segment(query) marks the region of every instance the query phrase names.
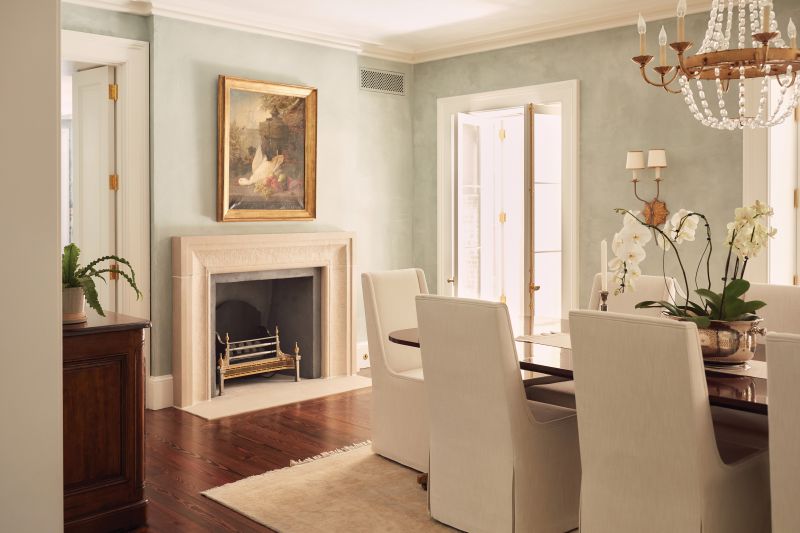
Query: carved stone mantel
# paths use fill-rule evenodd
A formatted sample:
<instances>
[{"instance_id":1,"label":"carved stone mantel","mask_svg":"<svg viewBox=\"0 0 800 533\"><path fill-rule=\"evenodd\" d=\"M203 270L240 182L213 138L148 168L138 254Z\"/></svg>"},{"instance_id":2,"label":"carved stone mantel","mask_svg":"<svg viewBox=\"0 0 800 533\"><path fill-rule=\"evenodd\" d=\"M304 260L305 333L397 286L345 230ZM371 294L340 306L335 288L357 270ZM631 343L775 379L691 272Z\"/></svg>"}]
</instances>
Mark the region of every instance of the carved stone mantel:
<instances>
[{"instance_id":1,"label":"carved stone mantel","mask_svg":"<svg viewBox=\"0 0 800 533\"><path fill-rule=\"evenodd\" d=\"M254 272L278 269L307 268L321 268L321 354L322 378L356 373L353 309L354 234L345 232L325 232L320 233L299 233L173 237L173 278L173 372L174 404L179 407L186 407L209 399L209 366L211 329L209 307L209 295L212 274Z\"/></svg>"}]
</instances>

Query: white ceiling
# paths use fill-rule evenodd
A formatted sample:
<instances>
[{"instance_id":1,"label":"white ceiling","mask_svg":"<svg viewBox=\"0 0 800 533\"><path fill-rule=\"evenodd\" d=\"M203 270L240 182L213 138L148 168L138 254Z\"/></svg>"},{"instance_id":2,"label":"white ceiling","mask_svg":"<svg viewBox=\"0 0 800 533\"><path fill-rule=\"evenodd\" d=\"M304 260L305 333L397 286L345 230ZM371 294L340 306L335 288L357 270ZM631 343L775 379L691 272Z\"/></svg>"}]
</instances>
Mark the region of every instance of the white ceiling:
<instances>
[{"instance_id":1,"label":"white ceiling","mask_svg":"<svg viewBox=\"0 0 800 533\"><path fill-rule=\"evenodd\" d=\"M197 21L353 50L366 55L414 63L624 25L634 26L639 11L649 20L674 16L677 0L151 0L64 0L72 3L142 14L154 14ZM689 0L689 12L708 10L711 0ZM632 28L632 42L636 37Z\"/></svg>"}]
</instances>

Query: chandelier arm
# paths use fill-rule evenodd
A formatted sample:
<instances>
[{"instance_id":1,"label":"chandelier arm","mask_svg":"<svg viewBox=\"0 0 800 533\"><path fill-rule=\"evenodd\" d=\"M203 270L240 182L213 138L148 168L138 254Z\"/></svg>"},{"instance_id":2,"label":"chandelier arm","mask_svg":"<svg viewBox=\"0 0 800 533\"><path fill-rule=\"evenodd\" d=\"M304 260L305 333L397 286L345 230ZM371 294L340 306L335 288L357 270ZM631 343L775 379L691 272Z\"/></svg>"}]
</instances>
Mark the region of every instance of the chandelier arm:
<instances>
[{"instance_id":1,"label":"chandelier arm","mask_svg":"<svg viewBox=\"0 0 800 533\"><path fill-rule=\"evenodd\" d=\"M662 72L657 70L657 72L661 78L661 82L652 81L647 74L645 66L641 66L640 69L642 77L648 84L665 89L668 93L676 94L680 93L680 90L675 90L668 88L675 80L678 74L678 70L670 67L670 69L674 70L672 77L666 82L666 71ZM654 69L665 69L668 67L657 67Z\"/></svg>"},{"instance_id":2,"label":"chandelier arm","mask_svg":"<svg viewBox=\"0 0 800 533\"><path fill-rule=\"evenodd\" d=\"M648 202L642 198L638 195L637 185L639 180L637 179L633 179L635 180L632 180L634 187L634 194L637 199L645 203Z\"/></svg>"},{"instance_id":3,"label":"chandelier arm","mask_svg":"<svg viewBox=\"0 0 800 533\"><path fill-rule=\"evenodd\" d=\"M683 52L679 52L677 55L679 63L679 69L683 75L687 77L687 79L695 79L699 77L702 72L702 66L695 71L694 71L686 66Z\"/></svg>"}]
</instances>

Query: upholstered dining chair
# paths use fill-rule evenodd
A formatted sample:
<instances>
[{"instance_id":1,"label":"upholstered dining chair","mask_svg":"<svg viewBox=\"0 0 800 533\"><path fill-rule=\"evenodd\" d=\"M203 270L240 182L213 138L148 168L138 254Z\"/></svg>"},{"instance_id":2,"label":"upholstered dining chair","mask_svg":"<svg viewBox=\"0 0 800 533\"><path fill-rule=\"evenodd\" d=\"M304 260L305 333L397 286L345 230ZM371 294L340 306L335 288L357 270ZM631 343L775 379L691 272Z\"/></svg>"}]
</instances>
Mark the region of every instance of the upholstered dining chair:
<instances>
[{"instance_id":1,"label":"upholstered dining chair","mask_svg":"<svg viewBox=\"0 0 800 533\"><path fill-rule=\"evenodd\" d=\"M746 295L746 300L760 300L766 302L766 306L756 312L764 319L762 325L770 332L791 333L800 334L800 286L752 283Z\"/></svg>"},{"instance_id":2,"label":"upholstered dining chair","mask_svg":"<svg viewBox=\"0 0 800 533\"><path fill-rule=\"evenodd\" d=\"M613 278L613 274L609 273L608 278L609 295L607 300L608 310L613 312L652 316L660 316L661 309L634 309L637 303L648 300L655 301L663 300L670 301L677 298L677 285L674 279L661 276L643 275L637 278L633 289L627 289L623 292L615 295L615 288ZM597 273L594 278L588 306L588 310L599 310L601 302L600 291L601 293L602 273Z\"/></svg>"},{"instance_id":3,"label":"upholstered dining chair","mask_svg":"<svg viewBox=\"0 0 800 533\"><path fill-rule=\"evenodd\" d=\"M405 269L393 271L362 273L362 283L369 350L371 360L372 394L372 446L375 453L422 472L427 472L429 439L426 395L419 349L390 342L387 337L392 331L417 327L415 296L428 293L424 272L420 269Z\"/></svg>"},{"instance_id":4,"label":"upholstered dining chair","mask_svg":"<svg viewBox=\"0 0 800 533\"><path fill-rule=\"evenodd\" d=\"M742 447L718 447L715 441L701 352L695 324L666 319L590 311L572 311L570 321L582 471L580 533L675 533L769 533L770 513L768 452Z\"/></svg>"},{"instance_id":5,"label":"upholstered dining chair","mask_svg":"<svg viewBox=\"0 0 800 533\"><path fill-rule=\"evenodd\" d=\"M635 309L635 305L641 301L650 300L656 301L661 300L669 301L675 297L677 284L673 278L644 275L639 277L636 282L635 289L629 289L619 295L614 295L613 275L609 273L608 278L609 295L607 303L609 311L647 316L659 316L660 309ZM543 384L533 384L527 388L528 399L575 409L575 393L574 382L570 380ZM597 273L594 278L589 300L588 309L593 310L598 310L601 302L600 293L601 289L602 273Z\"/></svg>"},{"instance_id":6,"label":"upholstered dining chair","mask_svg":"<svg viewBox=\"0 0 800 533\"><path fill-rule=\"evenodd\" d=\"M769 333L767 337L766 345L767 349L769 396L769 440L772 511L772 524L774 533L787 533L800 531L800 507L797 500L797 491L800 484L800 456L797 451L800 440L800 426L797 422L797 414L800 409L800 389L797 385L800 380L800 335L777 333Z\"/></svg>"},{"instance_id":7,"label":"upholstered dining chair","mask_svg":"<svg viewBox=\"0 0 800 533\"><path fill-rule=\"evenodd\" d=\"M508 310L504 304L436 296L417 296L417 312L430 420L430 459L428 493L430 513L434 519L464 531L475 532L499 532L562 533L577 527L580 473L575 414L572 410L526 400Z\"/></svg>"}]
</instances>

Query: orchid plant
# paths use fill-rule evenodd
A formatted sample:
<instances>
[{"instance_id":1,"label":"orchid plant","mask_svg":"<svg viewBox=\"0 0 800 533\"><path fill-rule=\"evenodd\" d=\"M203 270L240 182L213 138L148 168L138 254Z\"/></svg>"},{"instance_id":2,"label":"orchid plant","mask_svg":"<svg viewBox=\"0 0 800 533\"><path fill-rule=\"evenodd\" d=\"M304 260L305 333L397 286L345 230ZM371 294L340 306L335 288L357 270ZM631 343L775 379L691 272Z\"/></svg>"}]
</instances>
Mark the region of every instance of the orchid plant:
<instances>
[{"instance_id":1,"label":"orchid plant","mask_svg":"<svg viewBox=\"0 0 800 533\"><path fill-rule=\"evenodd\" d=\"M700 327L708 327L712 320L731 322L757 319L755 312L767 304L760 301L745 301L743 297L751 285L744 277L749 261L757 256L776 233L776 229L767 227L765 221L774 211L763 203L758 201L753 205L736 208L734 221L728 223L725 241L727 252L721 293L712 291L711 258L713 249L710 224L703 214L683 209L677 212L660 227L647 223L638 212L621 209L614 210L623 216L623 227L612 239L612 251L615 257L609 263L616 285L615 294L635 289L636 280L641 274L640 263L646 258L645 245L653 239L662 251L662 269L666 260L666 254L673 250L682 274L685 291L678 295L670 295L670 301L644 301L637 304L636 308L661 308L667 315L695 322ZM687 272L679 250L681 243L694 241L701 223L705 226L706 244L694 274L695 294L698 298L692 299ZM703 277L706 286L699 286ZM705 264L705 276L700 273Z\"/></svg>"}]
</instances>

